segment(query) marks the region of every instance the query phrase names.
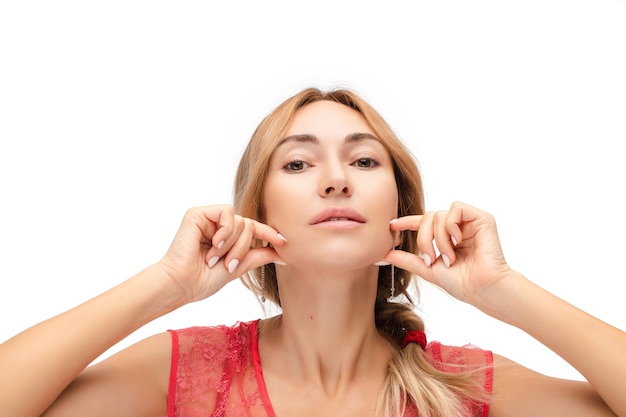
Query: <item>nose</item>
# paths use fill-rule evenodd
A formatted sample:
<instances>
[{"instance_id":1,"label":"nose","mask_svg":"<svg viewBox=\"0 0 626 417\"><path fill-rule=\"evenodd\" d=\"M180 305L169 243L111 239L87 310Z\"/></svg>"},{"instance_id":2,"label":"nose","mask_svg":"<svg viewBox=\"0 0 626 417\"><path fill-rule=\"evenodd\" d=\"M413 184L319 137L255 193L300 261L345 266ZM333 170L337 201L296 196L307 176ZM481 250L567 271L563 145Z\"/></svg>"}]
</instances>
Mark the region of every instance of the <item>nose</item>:
<instances>
[{"instance_id":1,"label":"nose","mask_svg":"<svg viewBox=\"0 0 626 417\"><path fill-rule=\"evenodd\" d=\"M349 196L352 194L352 188L349 184L348 180L343 170L336 170L328 173L327 176L320 181L319 192L320 197L329 197L334 195L338 195Z\"/></svg>"}]
</instances>

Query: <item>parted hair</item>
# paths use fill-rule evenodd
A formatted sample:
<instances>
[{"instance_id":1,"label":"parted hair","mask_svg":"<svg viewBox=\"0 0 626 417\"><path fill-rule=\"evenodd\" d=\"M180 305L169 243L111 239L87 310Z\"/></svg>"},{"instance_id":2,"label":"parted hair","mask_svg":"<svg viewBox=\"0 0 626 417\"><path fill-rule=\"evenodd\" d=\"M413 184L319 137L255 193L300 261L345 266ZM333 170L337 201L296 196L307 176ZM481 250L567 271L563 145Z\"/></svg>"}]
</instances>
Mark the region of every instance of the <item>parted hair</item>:
<instances>
[{"instance_id":1,"label":"parted hair","mask_svg":"<svg viewBox=\"0 0 626 417\"><path fill-rule=\"evenodd\" d=\"M414 310L414 304L409 291L414 277L407 271L395 268L394 293L403 295L397 301L388 301L392 283L390 266L379 267L378 286L375 307L376 326L394 348L394 353L389 365L387 377L377 405L376 415L386 417L402 416L409 402L417 407L420 416L454 417L471 416L471 411L467 403L484 401L485 395L481 387L472 376L470 369L449 373L438 370L430 362L419 345L412 343L402 348L402 340L408 331L424 329L424 323ZM271 156L286 132L296 111L310 103L322 100L330 100L349 107L362 114L376 136L391 155L398 194L397 216L424 214L424 202L421 176L414 157L379 113L356 93L347 89L324 91L317 88L307 88L287 99L262 120L254 132L242 156L236 174L234 186L234 206L237 214L263 222L265 218L265 212L262 204L265 180ZM274 264L264 265L264 286L261 285L261 267L249 272L242 277L244 284L258 295L262 294L269 301L281 306ZM417 254L417 231L404 231L398 249Z\"/></svg>"}]
</instances>

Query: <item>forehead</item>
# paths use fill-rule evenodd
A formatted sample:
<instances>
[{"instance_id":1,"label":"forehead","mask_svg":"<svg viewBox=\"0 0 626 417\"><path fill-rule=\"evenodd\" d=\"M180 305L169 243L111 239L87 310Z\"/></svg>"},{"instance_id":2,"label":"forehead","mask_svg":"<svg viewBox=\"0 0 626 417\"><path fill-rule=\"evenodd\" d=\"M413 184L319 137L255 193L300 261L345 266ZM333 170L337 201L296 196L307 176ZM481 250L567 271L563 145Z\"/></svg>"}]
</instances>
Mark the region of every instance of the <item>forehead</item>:
<instances>
[{"instance_id":1,"label":"forehead","mask_svg":"<svg viewBox=\"0 0 626 417\"><path fill-rule=\"evenodd\" d=\"M296 111L293 118L288 127L286 135L303 134L312 134L318 137L339 136L343 138L346 134L357 132L373 133L371 128L361 113L345 105L333 101L325 100L321 100L306 105Z\"/></svg>"}]
</instances>

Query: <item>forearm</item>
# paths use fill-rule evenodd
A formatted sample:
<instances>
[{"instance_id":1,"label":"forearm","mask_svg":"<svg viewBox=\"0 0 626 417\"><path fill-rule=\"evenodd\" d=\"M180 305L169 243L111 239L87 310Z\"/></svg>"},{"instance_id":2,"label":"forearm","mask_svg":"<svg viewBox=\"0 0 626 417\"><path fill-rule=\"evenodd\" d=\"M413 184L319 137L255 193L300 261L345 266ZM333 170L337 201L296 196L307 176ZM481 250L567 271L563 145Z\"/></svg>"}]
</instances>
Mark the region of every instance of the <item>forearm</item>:
<instances>
[{"instance_id":1,"label":"forearm","mask_svg":"<svg viewBox=\"0 0 626 417\"><path fill-rule=\"evenodd\" d=\"M622 390L626 383L626 333L586 313L534 284L519 274L515 273L508 279L503 281L498 291L487 297L479 304L482 310L499 319L523 330L551 349L577 369L591 384L617 415L626 415L626 399Z\"/></svg>"},{"instance_id":2,"label":"forearm","mask_svg":"<svg viewBox=\"0 0 626 417\"><path fill-rule=\"evenodd\" d=\"M171 311L183 304L171 287L170 281L156 266L152 266L105 293L75 308L32 327L0 345L0 410L8 406L12 413L1 411L0 415L14 415L18 409L20 415L40 415L81 371L101 354L128 335L150 321Z\"/></svg>"}]
</instances>

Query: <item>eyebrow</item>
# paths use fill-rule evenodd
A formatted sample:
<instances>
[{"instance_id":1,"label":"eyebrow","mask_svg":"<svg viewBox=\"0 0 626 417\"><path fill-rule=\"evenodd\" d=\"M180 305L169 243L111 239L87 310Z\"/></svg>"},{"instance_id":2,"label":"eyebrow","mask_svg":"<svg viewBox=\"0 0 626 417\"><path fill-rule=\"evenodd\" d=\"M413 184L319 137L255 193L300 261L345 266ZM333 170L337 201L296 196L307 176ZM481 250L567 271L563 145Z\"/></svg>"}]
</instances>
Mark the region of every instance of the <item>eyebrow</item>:
<instances>
[{"instance_id":1,"label":"eyebrow","mask_svg":"<svg viewBox=\"0 0 626 417\"><path fill-rule=\"evenodd\" d=\"M306 143L319 144L319 140L315 135L307 134L299 134L295 135L291 135L284 138L279 141L276 147L277 148L286 143L291 142L297 142ZM375 136L369 133L356 132L356 133L348 134L344 139L344 143L348 144L365 140L373 140L379 142L381 141Z\"/></svg>"}]
</instances>

